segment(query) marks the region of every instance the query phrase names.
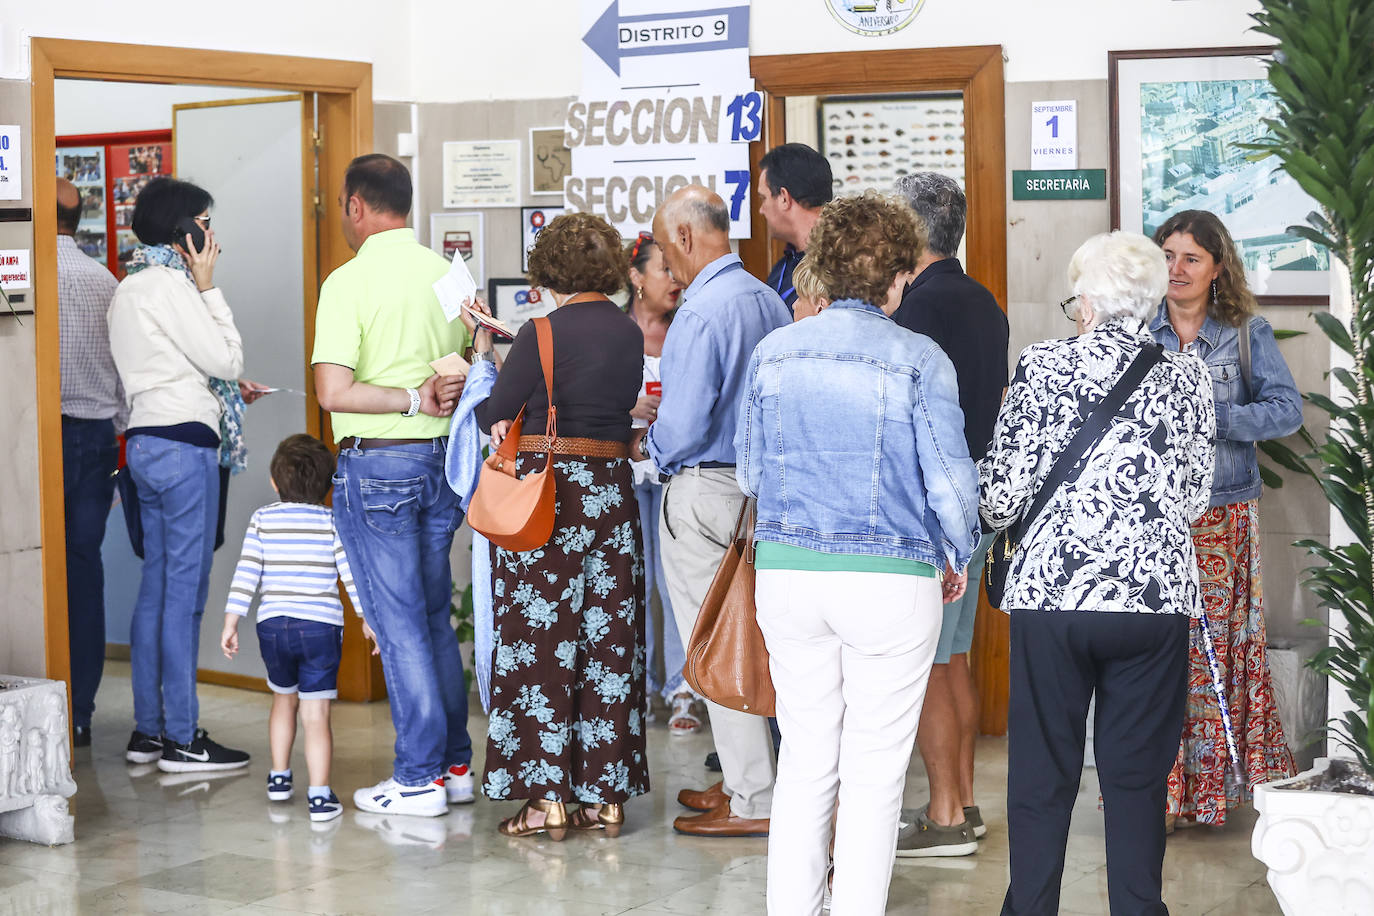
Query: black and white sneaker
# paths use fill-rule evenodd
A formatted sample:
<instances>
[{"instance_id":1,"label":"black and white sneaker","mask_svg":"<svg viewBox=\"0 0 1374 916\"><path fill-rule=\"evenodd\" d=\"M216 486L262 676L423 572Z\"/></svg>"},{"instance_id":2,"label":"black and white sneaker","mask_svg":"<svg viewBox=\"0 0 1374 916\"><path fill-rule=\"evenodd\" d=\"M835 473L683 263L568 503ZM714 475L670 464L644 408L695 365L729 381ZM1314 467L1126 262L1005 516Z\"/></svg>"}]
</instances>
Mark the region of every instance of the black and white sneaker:
<instances>
[{"instance_id":1,"label":"black and white sneaker","mask_svg":"<svg viewBox=\"0 0 1374 916\"><path fill-rule=\"evenodd\" d=\"M269 774L267 781L267 796L270 801L287 801L291 799L293 794L293 783L292 774L288 772L284 774Z\"/></svg>"},{"instance_id":2,"label":"black and white sneaker","mask_svg":"<svg viewBox=\"0 0 1374 916\"><path fill-rule=\"evenodd\" d=\"M180 744L170 739L165 740L161 757L158 762L158 767L165 772L187 772L205 770L222 770L239 768L248 765L250 758L248 753L222 746L210 739L204 729L197 729L193 739L189 744Z\"/></svg>"},{"instance_id":3,"label":"black and white sneaker","mask_svg":"<svg viewBox=\"0 0 1374 916\"><path fill-rule=\"evenodd\" d=\"M309 817L312 822L321 822L333 820L342 814L342 804L336 795L332 791L326 796L310 796L309 801Z\"/></svg>"},{"instance_id":4,"label":"black and white sneaker","mask_svg":"<svg viewBox=\"0 0 1374 916\"><path fill-rule=\"evenodd\" d=\"M132 733L126 749L126 760L131 763L142 764L151 763L158 760L163 755L164 745L163 739L159 736L146 735L136 730Z\"/></svg>"}]
</instances>

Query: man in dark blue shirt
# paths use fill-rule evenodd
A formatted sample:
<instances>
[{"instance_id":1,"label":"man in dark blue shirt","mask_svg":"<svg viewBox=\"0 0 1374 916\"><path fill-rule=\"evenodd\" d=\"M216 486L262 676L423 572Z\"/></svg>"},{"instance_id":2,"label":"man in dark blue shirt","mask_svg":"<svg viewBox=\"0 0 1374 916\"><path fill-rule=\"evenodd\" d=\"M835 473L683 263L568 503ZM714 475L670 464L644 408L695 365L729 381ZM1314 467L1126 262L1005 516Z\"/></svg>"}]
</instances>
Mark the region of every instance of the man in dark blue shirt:
<instances>
[{"instance_id":1,"label":"man in dark blue shirt","mask_svg":"<svg viewBox=\"0 0 1374 916\"><path fill-rule=\"evenodd\" d=\"M784 255L772 268L766 282L776 291L790 310L797 296L792 280L793 270L804 256L808 237L819 215L820 208L833 198L832 172L827 159L811 147L798 143L787 143L771 149L761 160L759 181L760 213L766 221L769 236L787 243Z\"/></svg>"},{"instance_id":2,"label":"man in dark blue shirt","mask_svg":"<svg viewBox=\"0 0 1374 916\"><path fill-rule=\"evenodd\" d=\"M965 230L966 198L957 182L935 172L920 172L899 179L896 188L926 224L929 245L917 265L918 273L893 316L898 325L933 338L955 365L969 454L976 462L986 455L1008 377L1008 319L989 290L965 274L956 255ZM973 798L972 778L979 703L966 657L971 647L979 593L978 583L991 537L986 533L968 566L970 587L962 600L947 605L918 728L917 744L928 770L931 802L922 811L903 809L897 856L965 856L977 848L973 840L987 832Z\"/></svg>"}]
</instances>

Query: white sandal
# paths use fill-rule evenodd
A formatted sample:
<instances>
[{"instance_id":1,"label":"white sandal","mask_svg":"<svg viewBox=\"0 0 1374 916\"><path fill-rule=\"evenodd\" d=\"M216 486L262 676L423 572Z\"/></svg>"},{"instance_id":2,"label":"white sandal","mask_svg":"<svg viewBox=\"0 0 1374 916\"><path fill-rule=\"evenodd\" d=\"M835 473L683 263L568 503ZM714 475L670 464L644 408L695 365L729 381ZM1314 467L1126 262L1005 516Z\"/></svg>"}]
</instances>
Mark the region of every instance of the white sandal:
<instances>
[{"instance_id":1,"label":"white sandal","mask_svg":"<svg viewBox=\"0 0 1374 916\"><path fill-rule=\"evenodd\" d=\"M702 727L702 720L691 710L695 698L692 694L684 692L673 696L671 703L672 711L667 723L670 733L676 735L685 735L697 732Z\"/></svg>"}]
</instances>

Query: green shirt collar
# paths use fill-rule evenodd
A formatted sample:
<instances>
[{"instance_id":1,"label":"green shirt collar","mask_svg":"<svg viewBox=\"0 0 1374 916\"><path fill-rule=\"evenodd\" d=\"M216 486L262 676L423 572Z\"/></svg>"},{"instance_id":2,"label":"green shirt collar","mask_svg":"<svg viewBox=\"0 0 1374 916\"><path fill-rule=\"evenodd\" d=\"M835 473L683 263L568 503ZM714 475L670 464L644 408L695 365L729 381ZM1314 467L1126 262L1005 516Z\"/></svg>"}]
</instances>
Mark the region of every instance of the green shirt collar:
<instances>
[{"instance_id":1,"label":"green shirt collar","mask_svg":"<svg viewBox=\"0 0 1374 916\"><path fill-rule=\"evenodd\" d=\"M371 250L392 247L396 245L416 242L414 230L408 227L396 228L375 233L364 240L357 253L360 257Z\"/></svg>"}]
</instances>

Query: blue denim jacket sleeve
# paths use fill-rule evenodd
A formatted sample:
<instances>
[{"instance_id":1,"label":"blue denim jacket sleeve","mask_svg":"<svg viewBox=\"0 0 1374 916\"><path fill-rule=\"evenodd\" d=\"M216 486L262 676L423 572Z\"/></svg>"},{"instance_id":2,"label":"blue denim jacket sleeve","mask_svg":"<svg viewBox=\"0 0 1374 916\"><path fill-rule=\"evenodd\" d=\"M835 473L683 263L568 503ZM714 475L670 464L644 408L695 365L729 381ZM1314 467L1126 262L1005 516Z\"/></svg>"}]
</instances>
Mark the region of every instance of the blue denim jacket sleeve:
<instances>
[{"instance_id":1,"label":"blue denim jacket sleeve","mask_svg":"<svg viewBox=\"0 0 1374 916\"><path fill-rule=\"evenodd\" d=\"M930 505L938 518L943 536L945 554L951 568L957 571L965 570L980 535L977 470L969 455L964 432L964 416L959 405L957 377L952 362L939 348L932 346L919 369L919 387L914 422L917 440L917 454Z\"/></svg>"},{"instance_id":2,"label":"blue denim jacket sleeve","mask_svg":"<svg viewBox=\"0 0 1374 916\"><path fill-rule=\"evenodd\" d=\"M757 384L757 375L760 363L760 351L757 346L751 356L746 376L747 381L740 410L734 442L737 457L736 476L739 487L748 496L757 498L762 483L763 465L754 453L753 444L763 442L762 413Z\"/></svg>"},{"instance_id":3,"label":"blue denim jacket sleeve","mask_svg":"<svg viewBox=\"0 0 1374 916\"><path fill-rule=\"evenodd\" d=\"M1279 349L1271 325L1262 318L1253 318L1249 324L1251 347L1251 401L1243 404L1218 401L1215 406L1218 439L1257 443L1293 434L1302 425L1302 401L1290 371Z\"/></svg>"},{"instance_id":4,"label":"blue denim jacket sleeve","mask_svg":"<svg viewBox=\"0 0 1374 916\"><path fill-rule=\"evenodd\" d=\"M715 335L698 314L682 310L669 327L663 347L660 368L663 391L658 418L649 428L644 445L658 469L670 474L680 471L684 457L692 453L704 431L709 429L712 412L720 396L723 383L722 360L716 350ZM704 348L711 352L705 354L697 352Z\"/></svg>"}]
</instances>

